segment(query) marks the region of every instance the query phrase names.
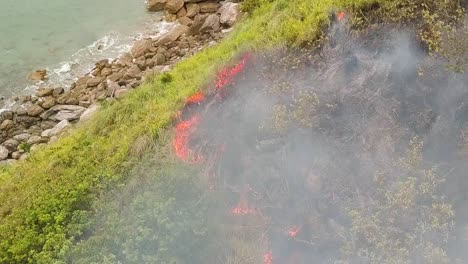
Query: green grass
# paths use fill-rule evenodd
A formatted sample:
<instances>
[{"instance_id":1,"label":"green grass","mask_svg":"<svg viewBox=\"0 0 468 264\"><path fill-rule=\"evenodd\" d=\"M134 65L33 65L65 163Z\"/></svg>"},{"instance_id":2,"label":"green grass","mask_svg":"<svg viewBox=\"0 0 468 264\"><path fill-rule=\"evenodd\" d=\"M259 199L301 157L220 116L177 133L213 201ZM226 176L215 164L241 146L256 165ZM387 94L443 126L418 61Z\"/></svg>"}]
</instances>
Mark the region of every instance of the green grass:
<instances>
[{"instance_id":1,"label":"green grass","mask_svg":"<svg viewBox=\"0 0 468 264\"><path fill-rule=\"evenodd\" d=\"M439 0L400 1L396 0L283 0L268 1L264 0L250 0L250 5L246 7L251 13L232 33L217 46L207 49L176 65L170 73L156 77L132 92L124 99L106 104L89 123L83 124L69 135L50 145L32 154L28 160L11 167L0 168L0 263L62 263L76 241L86 237L83 232L89 227L91 217L95 214L92 204L112 188L127 181L128 173L141 156L160 136L161 131L168 126L185 99L196 91L211 84L217 70L234 59L245 50L265 49L277 46L289 46L296 47L306 44L316 45L321 39L331 14L344 8L355 13L355 24L363 28L368 24L378 22L411 22L429 15L421 12L428 9L430 20L432 12L442 12L445 1ZM455 22L455 12L448 10L434 19L448 24ZM426 23L420 23L421 32L431 32ZM426 33L425 37L437 42L438 38ZM403 4L405 13L400 13Z\"/></svg>"}]
</instances>

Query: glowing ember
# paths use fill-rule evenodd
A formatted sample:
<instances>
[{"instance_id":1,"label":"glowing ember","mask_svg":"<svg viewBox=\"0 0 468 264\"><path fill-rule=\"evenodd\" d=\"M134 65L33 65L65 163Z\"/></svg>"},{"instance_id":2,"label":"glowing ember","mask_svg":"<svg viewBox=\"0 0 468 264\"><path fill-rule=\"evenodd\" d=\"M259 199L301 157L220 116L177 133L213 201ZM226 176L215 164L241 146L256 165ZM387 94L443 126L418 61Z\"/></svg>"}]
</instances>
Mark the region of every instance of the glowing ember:
<instances>
[{"instance_id":1,"label":"glowing ember","mask_svg":"<svg viewBox=\"0 0 468 264\"><path fill-rule=\"evenodd\" d=\"M272 253L270 252L266 253L263 256L263 258L264 264L273 264L273 260Z\"/></svg>"},{"instance_id":2,"label":"glowing ember","mask_svg":"<svg viewBox=\"0 0 468 264\"><path fill-rule=\"evenodd\" d=\"M342 11L337 14L338 21L340 21L344 18L345 14L346 13Z\"/></svg>"},{"instance_id":3,"label":"glowing ember","mask_svg":"<svg viewBox=\"0 0 468 264\"><path fill-rule=\"evenodd\" d=\"M287 232L289 234L287 235L293 238L296 237L301 228L300 227L296 227L291 229Z\"/></svg>"},{"instance_id":4,"label":"glowing ember","mask_svg":"<svg viewBox=\"0 0 468 264\"><path fill-rule=\"evenodd\" d=\"M193 104L198 104L204 101L205 99L205 97L203 93L202 92L198 92L196 93L188 98L187 97L186 104L186 105Z\"/></svg>"},{"instance_id":5,"label":"glowing ember","mask_svg":"<svg viewBox=\"0 0 468 264\"><path fill-rule=\"evenodd\" d=\"M194 155L193 151L187 146L190 140L190 134L199 121L199 115L194 115L191 119L184 121L179 122L176 127L175 137L173 142L173 146L175 150L176 155L181 159L185 161L190 162L196 163L201 161L202 157L198 155Z\"/></svg>"},{"instance_id":6,"label":"glowing ember","mask_svg":"<svg viewBox=\"0 0 468 264\"><path fill-rule=\"evenodd\" d=\"M244 69L248 59L251 57L251 56L250 52L244 56L240 62L232 67L228 68L230 67L225 68L221 71L218 74L217 80L215 82L217 90L218 89L220 89L228 85L233 83L233 79Z\"/></svg>"}]
</instances>

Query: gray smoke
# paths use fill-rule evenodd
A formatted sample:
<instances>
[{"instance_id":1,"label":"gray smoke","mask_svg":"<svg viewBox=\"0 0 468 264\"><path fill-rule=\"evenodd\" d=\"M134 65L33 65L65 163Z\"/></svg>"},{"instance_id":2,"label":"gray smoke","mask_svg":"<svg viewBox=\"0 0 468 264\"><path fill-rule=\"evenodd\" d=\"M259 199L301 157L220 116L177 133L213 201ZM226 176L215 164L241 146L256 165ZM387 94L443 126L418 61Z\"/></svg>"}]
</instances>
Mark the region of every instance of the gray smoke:
<instances>
[{"instance_id":1,"label":"gray smoke","mask_svg":"<svg viewBox=\"0 0 468 264\"><path fill-rule=\"evenodd\" d=\"M339 25L331 29L327 46L319 50L301 49L282 49L254 54L241 74L230 84L219 91L211 90L207 100L199 105L188 105L181 115L185 121L198 114L200 122L191 130L189 146L193 153L203 156L202 163L189 164L171 159L173 152L164 145L156 145L154 154L134 169L126 187L115 191L96 206L97 217L70 257L70 263L220 263L231 264L373 263L466 263L468 243L467 171L468 167L468 75L444 70L446 62L427 55L421 48L414 32L379 28L354 36ZM167 133L160 132L160 140L163 144L167 143Z\"/></svg>"},{"instance_id":2,"label":"gray smoke","mask_svg":"<svg viewBox=\"0 0 468 264\"><path fill-rule=\"evenodd\" d=\"M236 82L222 91L224 100L208 107L202 106L192 111L201 113L201 120L190 146L208 157L222 145L224 150L215 161L215 183L225 205L215 209L228 211L238 205L253 209L251 213L231 214L220 220L229 222L236 218L243 224L232 224L233 230L260 222L263 229L255 239L261 242L263 252L271 251L274 263L453 263L458 259L468 260L461 249L467 247L467 237L461 232L468 226L464 191L468 182L464 177L467 157L460 154L464 144L463 133L467 123L468 74L457 74L444 70L444 61L434 59L422 51L414 32L393 31L387 28L376 29L354 38L341 27L332 29L329 44L321 51L299 50L280 50L256 55ZM288 235L288 230L299 230L295 236Z\"/></svg>"}]
</instances>

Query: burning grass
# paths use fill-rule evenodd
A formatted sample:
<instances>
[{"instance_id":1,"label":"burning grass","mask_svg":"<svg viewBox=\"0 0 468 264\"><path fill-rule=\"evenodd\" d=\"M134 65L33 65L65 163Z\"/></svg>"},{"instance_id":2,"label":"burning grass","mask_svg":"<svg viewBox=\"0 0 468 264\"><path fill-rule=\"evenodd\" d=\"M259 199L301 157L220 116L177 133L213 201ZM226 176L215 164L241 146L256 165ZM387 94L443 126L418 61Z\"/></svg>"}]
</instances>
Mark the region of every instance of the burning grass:
<instances>
[{"instance_id":1,"label":"burning grass","mask_svg":"<svg viewBox=\"0 0 468 264\"><path fill-rule=\"evenodd\" d=\"M324 49L322 54L308 51L284 51L256 56L231 86L223 87L223 92L229 92L229 96L218 96L219 86L215 86L213 96L189 111L188 117L197 116L197 128L191 131L194 140L185 141L187 148L198 148L201 153L213 153L213 147L223 144L223 150L210 165L218 167L215 177L216 189L225 205L216 209L231 212L219 218L219 222L232 222L231 218L242 218L224 229L255 225L261 230L256 240L266 242L263 251L263 263L307 263L312 260L322 263L326 261L349 263L412 263L422 260L426 263L450 263L460 256L460 252L448 256L449 243L459 243L454 235L454 208L440 190L445 179L437 174L441 171L423 164L423 144L419 138L427 138L432 144L443 139L431 135L432 128L438 126L436 119L423 117L427 111L443 119L452 118L442 105L450 102L440 102L439 92L457 94L463 98L458 104L463 105L468 99L465 82L466 76L452 76L453 80L425 78L418 74L418 67L428 63L434 68L433 61L417 53L417 45L401 36L388 34L389 30L384 28L365 35L367 42L359 38L351 41L340 36L346 33L339 30L331 37L343 41ZM464 126L464 121L454 121L449 130L456 133ZM451 162L444 167L453 167L462 176L464 167ZM436 77L444 75L443 63L438 63ZM468 225L468 218L458 222L458 228ZM440 162L443 158L439 153L429 150ZM451 153L459 153L461 148L450 148ZM463 143L454 138L455 146ZM238 202L229 206L236 197ZM246 64L244 58L238 65Z\"/></svg>"},{"instance_id":2,"label":"burning grass","mask_svg":"<svg viewBox=\"0 0 468 264\"><path fill-rule=\"evenodd\" d=\"M277 208L266 210L269 206L256 200L265 191L257 184L251 184L253 191L240 195L245 179L236 182L234 177L220 174L228 165L223 157L239 155L230 147L235 143L225 144L214 137L211 141L185 132L179 137L182 145L190 145L192 152L179 152L178 157L204 155L201 163L180 168L167 149L172 145L164 130L173 120L188 98L191 106L204 105L206 98L194 93L207 85L206 80L214 79L216 72L226 63L247 49L259 50L281 46L299 47L307 43L309 47L324 43L325 30L332 12L343 9L349 10L352 23L360 28L374 22L375 17L387 22L399 8L397 0L293 0L258 1L252 4L251 16L244 21L219 45L202 52L176 66L171 73L157 77L121 101L106 104L93 120L66 137L31 156L29 160L13 167L1 168L0 177L0 263L63 263L74 260L78 263L171 263L218 263L230 260L234 263L258 263L282 257L283 242L288 241L290 228L301 227L293 240L307 249L312 243L307 235L311 228L294 221L271 225L268 215L285 214ZM391 149L396 146L385 143L383 134L371 134L360 137L345 132L361 124L349 123L337 130L333 115L340 112L340 105L315 92L287 99L277 106L277 115L271 115L259 134L289 135L291 120L305 120L298 130L332 127L331 133L348 135L342 140L362 140L370 143L365 147ZM453 1L420 1L414 3L427 3L427 7L414 10L403 18L394 17L393 21L412 23L423 16L425 10L434 22L452 23L450 19L455 10L451 9ZM243 173L273 177L273 183L280 182L275 190L268 193L273 204L292 193L290 182L267 168ZM140 161L146 147L165 154L152 160L150 168L135 174L129 171ZM232 220L241 222L221 230L211 229L215 220L232 218L232 210L240 206L239 213L254 210L255 214L243 214ZM281 137L263 138L259 144L252 142L234 142L265 150L275 150L282 144ZM307 219L308 225L322 231L320 238L333 244L334 238L320 220L319 214ZM307 170L306 185L316 189L328 181L323 179L323 171ZM237 67L224 70L225 77L218 86L236 83L235 72L240 73ZM201 170L201 176L211 195L206 195L199 182L189 181L197 169ZM300 104L294 105L295 101L315 105L312 112L304 111ZM226 184L218 179L229 179L230 191L220 196L217 190L224 190ZM283 91L293 87L287 81L273 85ZM361 90L349 103L359 103L359 96L373 96ZM268 226L281 226L272 234L262 235ZM242 225L245 217L252 217L250 229ZM431 253L442 252L438 245L427 245L426 249L434 248ZM330 192L323 199L333 202L337 194ZM227 89L220 99L235 98ZM350 182L336 182L337 186L354 185ZM220 207L215 215L207 219L207 214ZM256 161L238 159L239 163L249 164ZM359 110L374 111L369 104ZM379 110L392 115L392 108ZM113 196L111 190L115 188L122 191ZM321 115L330 119L317 118L318 111ZM299 258L292 251L291 258ZM245 209L245 198L250 209ZM119 189L126 182L127 188ZM197 144L191 146L192 138ZM270 241L279 241L277 246ZM224 204L208 202L213 200Z\"/></svg>"}]
</instances>

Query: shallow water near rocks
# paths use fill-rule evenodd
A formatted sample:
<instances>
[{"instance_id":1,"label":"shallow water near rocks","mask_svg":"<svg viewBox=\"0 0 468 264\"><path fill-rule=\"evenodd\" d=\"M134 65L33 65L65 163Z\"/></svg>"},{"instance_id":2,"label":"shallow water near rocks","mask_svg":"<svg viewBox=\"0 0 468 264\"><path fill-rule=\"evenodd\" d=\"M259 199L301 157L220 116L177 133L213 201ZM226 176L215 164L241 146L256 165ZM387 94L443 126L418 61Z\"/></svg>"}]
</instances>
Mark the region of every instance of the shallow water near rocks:
<instances>
[{"instance_id":1,"label":"shallow water near rocks","mask_svg":"<svg viewBox=\"0 0 468 264\"><path fill-rule=\"evenodd\" d=\"M157 30L159 22L157 22L159 15L146 12L144 0L102 0L98 1L88 0L73 1L69 0L39 0L29 1L3 0L0 11L0 96L7 98L13 96L31 93L35 87L27 78L30 72L37 69L48 69L50 83L65 84L71 82L76 75L85 73L98 59L115 57L127 50L137 35L146 31Z\"/></svg>"}]
</instances>

